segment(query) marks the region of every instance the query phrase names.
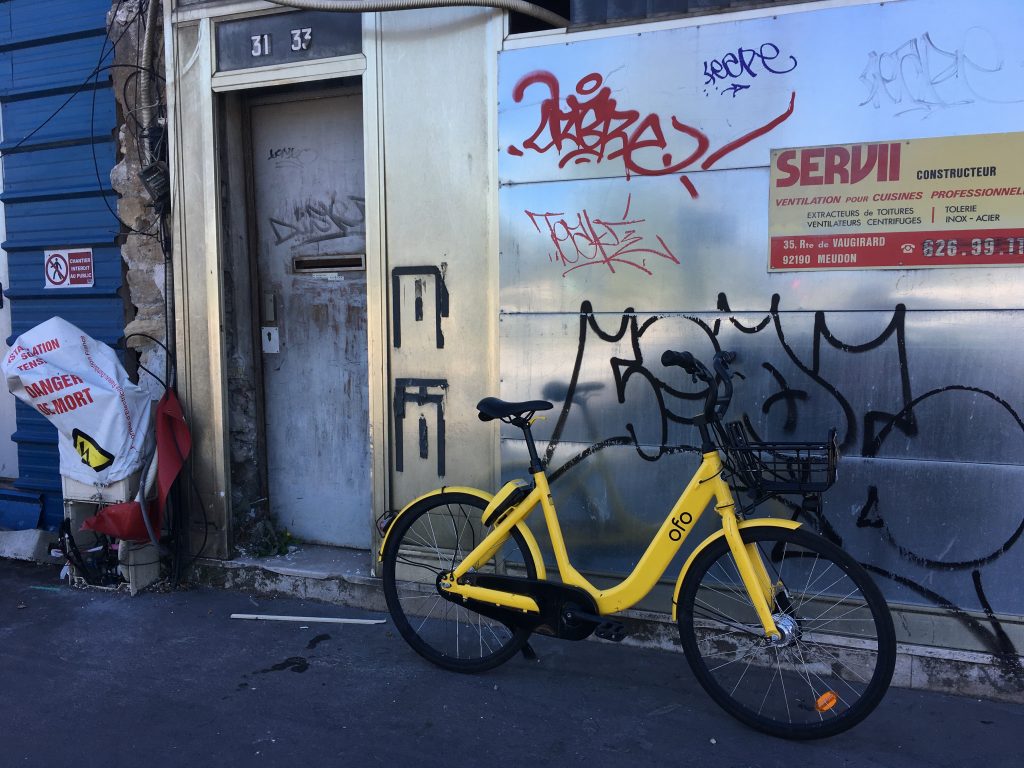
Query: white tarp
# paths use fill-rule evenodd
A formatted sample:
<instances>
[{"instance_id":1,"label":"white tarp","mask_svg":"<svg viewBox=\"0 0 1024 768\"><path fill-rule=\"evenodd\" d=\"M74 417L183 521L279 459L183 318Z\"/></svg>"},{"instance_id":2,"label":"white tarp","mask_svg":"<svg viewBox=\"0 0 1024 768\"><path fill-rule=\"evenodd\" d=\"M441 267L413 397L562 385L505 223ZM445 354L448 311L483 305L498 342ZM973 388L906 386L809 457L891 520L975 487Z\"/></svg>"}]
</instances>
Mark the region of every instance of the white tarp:
<instances>
[{"instance_id":1,"label":"white tarp","mask_svg":"<svg viewBox=\"0 0 1024 768\"><path fill-rule=\"evenodd\" d=\"M61 317L53 317L18 337L2 365L9 389L15 396L46 417L57 428L61 475L90 485L105 486L129 476L139 468L152 440L150 432L151 406L149 394L129 380L113 349L95 340Z\"/></svg>"}]
</instances>

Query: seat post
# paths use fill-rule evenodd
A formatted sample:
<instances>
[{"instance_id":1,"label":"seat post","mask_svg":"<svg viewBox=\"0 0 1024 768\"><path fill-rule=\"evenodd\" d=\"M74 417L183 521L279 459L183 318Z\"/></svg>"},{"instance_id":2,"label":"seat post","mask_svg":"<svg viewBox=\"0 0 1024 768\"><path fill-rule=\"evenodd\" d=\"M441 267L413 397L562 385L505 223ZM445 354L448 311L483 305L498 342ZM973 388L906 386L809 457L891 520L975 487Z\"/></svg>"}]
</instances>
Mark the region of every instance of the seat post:
<instances>
[{"instance_id":1,"label":"seat post","mask_svg":"<svg viewBox=\"0 0 1024 768\"><path fill-rule=\"evenodd\" d=\"M524 419L521 423L517 424L523 431L528 450L530 461L529 471L531 475L543 471L544 467L538 455L535 443L529 422Z\"/></svg>"}]
</instances>

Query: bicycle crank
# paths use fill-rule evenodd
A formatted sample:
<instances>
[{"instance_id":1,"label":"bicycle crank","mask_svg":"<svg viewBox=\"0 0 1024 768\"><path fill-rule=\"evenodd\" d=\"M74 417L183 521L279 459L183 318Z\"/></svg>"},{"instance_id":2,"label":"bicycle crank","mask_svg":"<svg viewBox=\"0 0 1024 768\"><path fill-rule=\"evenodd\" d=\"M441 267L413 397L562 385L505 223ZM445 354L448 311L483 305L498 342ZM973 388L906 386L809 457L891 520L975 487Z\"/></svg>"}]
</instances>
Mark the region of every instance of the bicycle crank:
<instances>
[{"instance_id":1,"label":"bicycle crank","mask_svg":"<svg viewBox=\"0 0 1024 768\"><path fill-rule=\"evenodd\" d=\"M566 624L574 624L582 622L595 625L593 632L599 638L615 642L621 642L628 634L625 625L620 622L580 610L571 604L566 604L563 610L563 619Z\"/></svg>"}]
</instances>

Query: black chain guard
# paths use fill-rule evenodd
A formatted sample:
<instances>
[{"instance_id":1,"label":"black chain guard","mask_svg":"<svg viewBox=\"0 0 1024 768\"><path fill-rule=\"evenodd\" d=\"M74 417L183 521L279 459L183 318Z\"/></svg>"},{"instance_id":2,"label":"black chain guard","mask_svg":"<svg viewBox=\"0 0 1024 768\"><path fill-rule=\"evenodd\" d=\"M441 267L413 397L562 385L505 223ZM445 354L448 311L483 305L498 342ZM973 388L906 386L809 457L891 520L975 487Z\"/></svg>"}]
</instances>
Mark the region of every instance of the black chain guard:
<instances>
[{"instance_id":1,"label":"black chain guard","mask_svg":"<svg viewBox=\"0 0 1024 768\"><path fill-rule=\"evenodd\" d=\"M466 583L485 588L529 596L534 599L540 609L540 614L527 613L471 599L466 599L439 588L439 592L447 600L511 627L527 629L538 634L569 640L581 640L591 635L596 627L594 623L585 621L567 622L564 617L566 609L593 614L597 614L597 606L590 594L579 588L544 580L488 574L470 574L465 579Z\"/></svg>"}]
</instances>

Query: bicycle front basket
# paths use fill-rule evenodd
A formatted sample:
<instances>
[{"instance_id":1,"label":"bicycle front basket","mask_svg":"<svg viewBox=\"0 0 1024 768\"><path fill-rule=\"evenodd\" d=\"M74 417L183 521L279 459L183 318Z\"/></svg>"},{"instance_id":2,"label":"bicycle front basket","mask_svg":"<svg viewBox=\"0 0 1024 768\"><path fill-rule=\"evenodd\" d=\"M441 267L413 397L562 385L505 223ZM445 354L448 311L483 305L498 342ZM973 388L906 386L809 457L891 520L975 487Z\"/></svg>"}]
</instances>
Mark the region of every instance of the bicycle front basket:
<instances>
[{"instance_id":1,"label":"bicycle front basket","mask_svg":"<svg viewBox=\"0 0 1024 768\"><path fill-rule=\"evenodd\" d=\"M729 467L747 487L766 495L785 493L819 493L828 489L836 481L838 453L835 430L831 431L828 441L820 443L772 443L748 441L742 423L734 422L727 426L729 439L728 444L723 447Z\"/></svg>"}]
</instances>

